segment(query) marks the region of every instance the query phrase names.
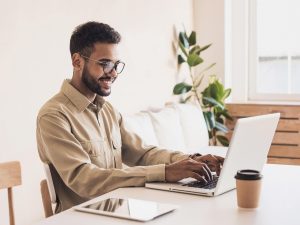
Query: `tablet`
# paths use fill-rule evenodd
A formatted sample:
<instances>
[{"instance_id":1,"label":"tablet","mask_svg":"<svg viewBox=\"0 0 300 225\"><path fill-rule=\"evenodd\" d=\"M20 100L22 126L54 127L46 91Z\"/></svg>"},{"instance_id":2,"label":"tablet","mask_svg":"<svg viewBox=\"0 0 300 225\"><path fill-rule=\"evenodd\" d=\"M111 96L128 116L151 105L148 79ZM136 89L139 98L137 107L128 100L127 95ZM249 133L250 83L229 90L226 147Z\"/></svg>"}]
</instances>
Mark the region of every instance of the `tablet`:
<instances>
[{"instance_id":1,"label":"tablet","mask_svg":"<svg viewBox=\"0 0 300 225\"><path fill-rule=\"evenodd\" d=\"M177 205L161 203L150 201L138 199L130 198L110 198L102 200L92 203L84 203L80 205L73 207L75 210L85 212L115 217L128 219L140 221L148 221L153 219L161 215L165 214L174 210L178 208Z\"/></svg>"}]
</instances>

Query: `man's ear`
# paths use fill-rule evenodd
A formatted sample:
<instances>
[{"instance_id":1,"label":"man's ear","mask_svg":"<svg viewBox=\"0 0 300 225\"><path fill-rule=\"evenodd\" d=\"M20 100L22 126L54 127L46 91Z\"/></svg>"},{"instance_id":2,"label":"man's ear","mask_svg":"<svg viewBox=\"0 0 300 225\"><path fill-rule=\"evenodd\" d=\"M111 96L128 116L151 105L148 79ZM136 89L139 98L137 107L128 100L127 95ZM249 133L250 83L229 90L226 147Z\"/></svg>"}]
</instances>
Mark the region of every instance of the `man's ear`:
<instances>
[{"instance_id":1,"label":"man's ear","mask_svg":"<svg viewBox=\"0 0 300 225\"><path fill-rule=\"evenodd\" d=\"M82 69L84 65L84 61L80 55L79 53L74 53L72 56L72 63L74 70L74 71L78 71L82 70Z\"/></svg>"}]
</instances>

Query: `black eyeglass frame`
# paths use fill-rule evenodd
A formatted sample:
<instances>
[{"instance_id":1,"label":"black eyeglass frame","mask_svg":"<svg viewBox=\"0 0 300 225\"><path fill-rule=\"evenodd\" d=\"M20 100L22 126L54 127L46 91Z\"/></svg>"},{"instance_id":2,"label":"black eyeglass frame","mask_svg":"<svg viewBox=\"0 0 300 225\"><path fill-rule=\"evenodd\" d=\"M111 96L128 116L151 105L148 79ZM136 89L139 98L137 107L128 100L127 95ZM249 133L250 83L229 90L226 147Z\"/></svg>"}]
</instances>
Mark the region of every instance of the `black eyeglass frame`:
<instances>
[{"instance_id":1,"label":"black eyeglass frame","mask_svg":"<svg viewBox=\"0 0 300 225\"><path fill-rule=\"evenodd\" d=\"M105 74L110 74L114 69L118 75L119 74L123 72L121 71L123 71L125 67L125 63L121 61L118 61L114 63L111 61L102 61L93 59L88 57L84 55L79 55L84 58L95 62L99 65L103 67L102 68ZM115 64L114 65L109 71L107 71L108 65L108 64L109 63ZM118 73L117 69L118 65L122 65L121 69Z\"/></svg>"}]
</instances>

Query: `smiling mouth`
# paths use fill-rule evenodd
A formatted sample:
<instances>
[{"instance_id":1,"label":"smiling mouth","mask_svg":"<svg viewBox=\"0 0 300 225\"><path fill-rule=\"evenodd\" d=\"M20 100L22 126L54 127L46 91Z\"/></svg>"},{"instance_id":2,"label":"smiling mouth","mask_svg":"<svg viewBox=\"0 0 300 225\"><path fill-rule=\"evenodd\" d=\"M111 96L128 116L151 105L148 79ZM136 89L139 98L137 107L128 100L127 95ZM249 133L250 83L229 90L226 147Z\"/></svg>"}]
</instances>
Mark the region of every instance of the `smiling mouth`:
<instances>
[{"instance_id":1,"label":"smiling mouth","mask_svg":"<svg viewBox=\"0 0 300 225\"><path fill-rule=\"evenodd\" d=\"M109 77L102 77L104 78L100 78L98 81L104 84L105 84L105 86L109 87L114 81L116 79Z\"/></svg>"}]
</instances>

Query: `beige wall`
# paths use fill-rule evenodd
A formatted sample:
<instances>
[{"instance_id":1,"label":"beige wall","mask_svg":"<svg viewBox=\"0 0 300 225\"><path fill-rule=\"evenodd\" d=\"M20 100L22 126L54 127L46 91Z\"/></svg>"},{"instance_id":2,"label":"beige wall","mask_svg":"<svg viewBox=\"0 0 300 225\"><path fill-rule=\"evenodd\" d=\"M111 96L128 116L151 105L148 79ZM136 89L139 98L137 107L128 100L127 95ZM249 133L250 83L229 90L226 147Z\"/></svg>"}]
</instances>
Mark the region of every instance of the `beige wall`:
<instances>
[{"instance_id":1,"label":"beige wall","mask_svg":"<svg viewBox=\"0 0 300 225\"><path fill-rule=\"evenodd\" d=\"M125 113L134 112L152 106L159 106L172 99L171 92L175 82L176 68L176 62L172 51L173 29L184 23L187 28L191 28L193 23L193 0L88 0L84 1L74 0L65 1L57 0L48 1L32 0L19 1L15 0L8 1L0 0L0 70L0 100L1 104L0 117L0 138L1 142L0 161L17 160L21 161L23 173L23 186L15 188L15 202L16 224L31 224L43 217L39 189L39 181L44 175L37 154L35 139L35 120L38 110L45 101L59 90L62 80L71 76L72 68L68 49L69 37L75 26L89 20L95 20L108 23L117 29L123 36L122 48L123 59L126 63L126 70L115 84L110 99L115 106ZM3 216L7 211L4 191L0 192L0 224L8 224L8 218Z\"/></svg>"}]
</instances>

